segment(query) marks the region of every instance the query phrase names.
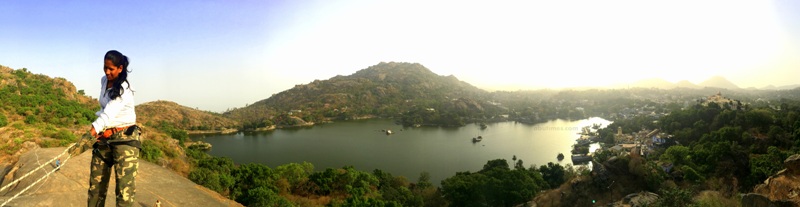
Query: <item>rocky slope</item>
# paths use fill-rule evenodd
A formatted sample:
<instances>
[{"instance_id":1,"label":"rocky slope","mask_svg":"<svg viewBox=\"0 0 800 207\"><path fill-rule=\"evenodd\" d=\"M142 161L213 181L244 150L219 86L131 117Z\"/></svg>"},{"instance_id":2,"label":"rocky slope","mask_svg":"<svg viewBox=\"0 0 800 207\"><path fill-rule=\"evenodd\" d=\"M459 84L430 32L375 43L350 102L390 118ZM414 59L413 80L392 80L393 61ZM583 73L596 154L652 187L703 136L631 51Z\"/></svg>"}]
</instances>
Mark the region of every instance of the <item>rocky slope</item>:
<instances>
[{"instance_id":1,"label":"rocky slope","mask_svg":"<svg viewBox=\"0 0 800 207\"><path fill-rule=\"evenodd\" d=\"M166 122L180 129L195 131L223 131L231 129L235 129L239 127L239 122L211 112L203 111L183 106L173 102L167 101L154 101L137 105L136 108L138 122L146 124L150 126L155 126L162 122Z\"/></svg>"},{"instance_id":2,"label":"rocky slope","mask_svg":"<svg viewBox=\"0 0 800 207\"><path fill-rule=\"evenodd\" d=\"M764 183L756 186L753 192L767 198L774 203L792 203L796 206L800 206L800 154L796 154L791 156L784 161L784 165L786 169L781 171L767 179ZM743 201L743 203L747 201Z\"/></svg>"},{"instance_id":3,"label":"rocky slope","mask_svg":"<svg viewBox=\"0 0 800 207\"><path fill-rule=\"evenodd\" d=\"M177 174L166 168L144 161L140 161L137 179L137 193L136 198L137 206L154 206L156 200L160 200L163 206L241 206L240 204L228 199ZM85 206L87 197L89 166L91 151L87 151L70 159L64 164L60 171L56 172L9 203L8 206ZM33 147L29 152L22 155L17 163L11 166L0 165L0 173L4 173L3 186L10 181L31 171L40 165L45 163L62 152L65 147L51 148L43 148ZM41 170L37 171L13 187L0 193L0 204L16 194L52 169L55 165L51 163ZM113 177L110 184L106 206L115 206Z\"/></svg>"},{"instance_id":4,"label":"rocky slope","mask_svg":"<svg viewBox=\"0 0 800 207\"><path fill-rule=\"evenodd\" d=\"M301 84L243 108L234 109L223 114L235 120L241 120L246 128L261 127L268 121L273 121L276 125L280 125L279 120L273 118L282 114L289 113L302 118L306 121L319 122L328 119L357 119L363 117L381 116L390 117L399 115L417 107L441 107L455 107L454 100L464 100L477 103L480 108L492 108L486 102L490 93L460 80L453 76L442 76L434 73L420 64L416 63L383 62L358 71L353 74L345 76L340 75L326 80L317 80L307 84Z\"/></svg>"}]
</instances>

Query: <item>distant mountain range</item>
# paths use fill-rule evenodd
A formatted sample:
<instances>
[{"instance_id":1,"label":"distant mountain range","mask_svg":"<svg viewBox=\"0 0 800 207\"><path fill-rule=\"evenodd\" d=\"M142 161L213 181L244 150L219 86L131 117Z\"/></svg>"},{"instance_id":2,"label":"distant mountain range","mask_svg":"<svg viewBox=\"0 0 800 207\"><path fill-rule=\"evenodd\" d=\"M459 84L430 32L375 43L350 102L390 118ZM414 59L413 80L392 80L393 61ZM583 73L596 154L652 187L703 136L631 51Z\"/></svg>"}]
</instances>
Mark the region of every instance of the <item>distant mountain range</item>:
<instances>
[{"instance_id":1,"label":"distant mountain range","mask_svg":"<svg viewBox=\"0 0 800 207\"><path fill-rule=\"evenodd\" d=\"M612 88L657 88L662 89L685 88L693 89L710 88L719 88L733 90L785 90L794 89L800 87L800 84L777 86L771 85L760 88L751 87L745 88L741 88L732 82L721 76L714 76L698 84L696 84L686 80L679 81L675 83L670 82L663 79L657 78L646 79L626 84L618 84L610 86Z\"/></svg>"}]
</instances>

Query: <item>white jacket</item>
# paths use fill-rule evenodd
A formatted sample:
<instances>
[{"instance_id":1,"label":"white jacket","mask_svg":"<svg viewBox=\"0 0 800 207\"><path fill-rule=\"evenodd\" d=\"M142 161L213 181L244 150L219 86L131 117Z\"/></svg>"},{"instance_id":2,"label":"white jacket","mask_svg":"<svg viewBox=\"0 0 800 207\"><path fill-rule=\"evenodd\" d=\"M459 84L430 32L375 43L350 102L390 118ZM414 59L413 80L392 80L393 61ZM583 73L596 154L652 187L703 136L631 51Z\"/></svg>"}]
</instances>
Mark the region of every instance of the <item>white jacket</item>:
<instances>
[{"instance_id":1,"label":"white jacket","mask_svg":"<svg viewBox=\"0 0 800 207\"><path fill-rule=\"evenodd\" d=\"M133 91L127 83L123 82L122 87L125 89L123 94L115 99L110 99L110 93L111 88L107 88L107 77L104 75L101 79L101 93L99 98L99 102L101 106L101 110L95 113L98 117L92 124L95 130L99 135L104 129L128 126L136 124L135 104Z\"/></svg>"}]
</instances>

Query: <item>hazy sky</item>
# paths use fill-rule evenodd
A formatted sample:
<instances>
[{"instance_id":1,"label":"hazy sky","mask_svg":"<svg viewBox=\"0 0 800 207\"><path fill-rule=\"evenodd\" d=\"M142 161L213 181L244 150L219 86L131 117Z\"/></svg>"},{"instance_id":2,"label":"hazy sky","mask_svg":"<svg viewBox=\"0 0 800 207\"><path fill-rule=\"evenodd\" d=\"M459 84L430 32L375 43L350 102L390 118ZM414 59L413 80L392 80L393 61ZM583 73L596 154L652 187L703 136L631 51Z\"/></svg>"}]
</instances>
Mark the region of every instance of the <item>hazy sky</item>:
<instances>
[{"instance_id":1,"label":"hazy sky","mask_svg":"<svg viewBox=\"0 0 800 207\"><path fill-rule=\"evenodd\" d=\"M168 100L199 109L221 112L229 108L244 106L300 84L352 73L383 61L419 62L439 75L451 75L484 89L554 88L610 85L657 77L674 82L685 80L697 83L716 75L722 75L742 87L800 84L800 2L791 0L765 1L594 1L353 1L349 0L225 1L138 1L102 3L98 1L12 1L0 2L0 64L14 68L28 68L31 72L66 78L93 97L98 97L103 55L107 50L115 49L130 57L131 80L139 103L157 100Z\"/></svg>"}]
</instances>

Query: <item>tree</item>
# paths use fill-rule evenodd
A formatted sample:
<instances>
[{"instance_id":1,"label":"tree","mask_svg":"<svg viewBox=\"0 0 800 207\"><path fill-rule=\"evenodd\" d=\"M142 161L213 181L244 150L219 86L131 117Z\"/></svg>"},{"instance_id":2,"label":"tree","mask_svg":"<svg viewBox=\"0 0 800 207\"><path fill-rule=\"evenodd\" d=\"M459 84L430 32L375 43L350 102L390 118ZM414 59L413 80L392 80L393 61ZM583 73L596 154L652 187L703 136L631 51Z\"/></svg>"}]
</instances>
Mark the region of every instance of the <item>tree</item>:
<instances>
[{"instance_id":1,"label":"tree","mask_svg":"<svg viewBox=\"0 0 800 207\"><path fill-rule=\"evenodd\" d=\"M535 169L531 170L523 169L510 169L505 159L495 159L487 162L483 169L477 173L463 172L456 173L456 175L442 181L442 192L446 199L454 206L512 206L529 201L547 184L539 173Z\"/></svg>"},{"instance_id":2,"label":"tree","mask_svg":"<svg viewBox=\"0 0 800 207\"><path fill-rule=\"evenodd\" d=\"M302 183L308 180L309 175L311 175L314 171L314 165L308 162L304 162L302 163L291 163L279 166L274 170L278 177L282 178L287 180L290 186L298 186Z\"/></svg>"},{"instance_id":3,"label":"tree","mask_svg":"<svg viewBox=\"0 0 800 207\"><path fill-rule=\"evenodd\" d=\"M704 180L705 178L692 168L689 166L685 165L681 167L682 172L683 170L684 175L683 179L691 182L698 183Z\"/></svg>"},{"instance_id":4,"label":"tree","mask_svg":"<svg viewBox=\"0 0 800 207\"><path fill-rule=\"evenodd\" d=\"M247 199L243 200L242 204L245 204L246 206L273 207L289 207L294 206L290 201L274 192L273 190L263 186L262 186L247 191L246 197Z\"/></svg>"},{"instance_id":5,"label":"tree","mask_svg":"<svg viewBox=\"0 0 800 207\"><path fill-rule=\"evenodd\" d=\"M426 171L422 171L424 172L421 172L416 184L416 187L419 188L425 188L432 187L433 185L430 181L430 173Z\"/></svg>"},{"instance_id":6,"label":"tree","mask_svg":"<svg viewBox=\"0 0 800 207\"><path fill-rule=\"evenodd\" d=\"M660 159L663 160L672 162L675 165L682 165L689 164L691 160L690 153L691 152L689 148L684 146L676 145L677 146L672 146L667 149L665 153L661 155Z\"/></svg>"},{"instance_id":7,"label":"tree","mask_svg":"<svg viewBox=\"0 0 800 207\"><path fill-rule=\"evenodd\" d=\"M250 163L252 164L244 164L239 166L232 171L231 174L234 179L236 184L231 192L231 198L246 205L247 194L249 190L259 187L266 186L273 186L272 183L277 179L272 169L264 165Z\"/></svg>"},{"instance_id":8,"label":"tree","mask_svg":"<svg viewBox=\"0 0 800 207\"><path fill-rule=\"evenodd\" d=\"M466 207L477 206L486 206L486 198L484 188L489 178L484 175L479 173L460 172L453 176L442 181L442 192L445 198L449 201L452 206L462 206Z\"/></svg>"},{"instance_id":9,"label":"tree","mask_svg":"<svg viewBox=\"0 0 800 207\"><path fill-rule=\"evenodd\" d=\"M774 121L773 117L773 113L765 109L755 109L745 113L746 127L749 128L759 128L762 132L766 132L769 128L769 127Z\"/></svg>"},{"instance_id":10,"label":"tree","mask_svg":"<svg viewBox=\"0 0 800 207\"><path fill-rule=\"evenodd\" d=\"M543 165L539 167L539 171L542 175L542 177L551 189L558 187L565 182L565 171L564 167L559 164L556 164L550 161L547 165Z\"/></svg>"}]
</instances>

